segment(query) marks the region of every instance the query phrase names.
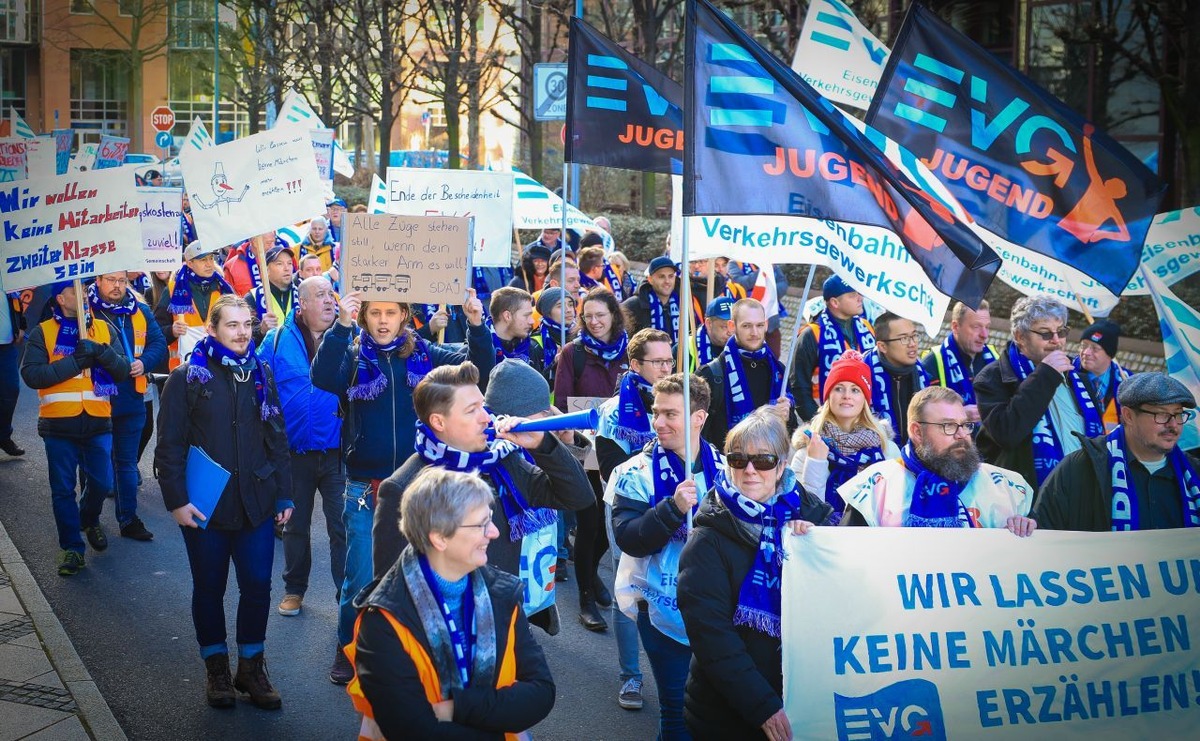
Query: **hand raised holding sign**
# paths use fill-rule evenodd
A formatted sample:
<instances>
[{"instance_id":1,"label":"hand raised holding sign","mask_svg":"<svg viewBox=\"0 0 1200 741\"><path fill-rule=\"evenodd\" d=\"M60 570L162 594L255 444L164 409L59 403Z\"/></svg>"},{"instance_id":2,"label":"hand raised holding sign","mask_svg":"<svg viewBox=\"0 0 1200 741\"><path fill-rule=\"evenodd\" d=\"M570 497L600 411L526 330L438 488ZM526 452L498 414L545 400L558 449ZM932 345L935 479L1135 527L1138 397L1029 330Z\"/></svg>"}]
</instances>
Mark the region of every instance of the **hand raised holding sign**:
<instances>
[{"instance_id":1,"label":"hand raised holding sign","mask_svg":"<svg viewBox=\"0 0 1200 741\"><path fill-rule=\"evenodd\" d=\"M359 292L352 292L343 296L339 302L339 308L338 321L342 326L349 327L353 326L355 320L362 303Z\"/></svg>"},{"instance_id":2,"label":"hand raised holding sign","mask_svg":"<svg viewBox=\"0 0 1200 741\"><path fill-rule=\"evenodd\" d=\"M484 312L482 302L478 299L474 287L467 290L468 297L463 306L464 314L470 326L478 326L483 323Z\"/></svg>"}]
</instances>

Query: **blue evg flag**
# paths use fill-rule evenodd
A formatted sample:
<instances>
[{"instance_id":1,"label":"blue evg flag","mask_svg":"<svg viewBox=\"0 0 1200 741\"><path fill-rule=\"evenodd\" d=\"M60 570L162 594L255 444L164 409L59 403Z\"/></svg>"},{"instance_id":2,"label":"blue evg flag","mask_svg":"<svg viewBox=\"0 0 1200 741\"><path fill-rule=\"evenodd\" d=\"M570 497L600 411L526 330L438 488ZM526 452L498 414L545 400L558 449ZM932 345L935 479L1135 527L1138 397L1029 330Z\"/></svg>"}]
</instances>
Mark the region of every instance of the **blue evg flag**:
<instances>
[{"instance_id":1,"label":"blue evg flag","mask_svg":"<svg viewBox=\"0 0 1200 741\"><path fill-rule=\"evenodd\" d=\"M577 17L571 17L566 128L566 161L647 172L680 174L682 170L683 128L681 107L683 94L681 86L643 61L632 55Z\"/></svg>"},{"instance_id":2,"label":"blue evg flag","mask_svg":"<svg viewBox=\"0 0 1200 741\"><path fill-rule=\"evenodd\" d=\"M891 143L894 152L909 165L902 169L884 154L885 138L868 127L862 132L798 75L705 0L692 0L687 5L685 97L684 215L751 214L811 217L839 224L866 224L891 230L940 291L976 307L999 269L1000 259L955 212L958 207L941 199L932 184L922 184L905 174L917 172L915 157Z\"/></svg>"},{"instance_id":3,"label":"blue evg flag","mask_svg":"<svg viewBox=\"0 0 1200 741\"><path fill-rule=\"evenodd\" d=\"M918 3L912 3L867 116L867 122L921 158L981 226L1012 243L1032 249L1086 273L1118 296L1138 266L1144 239L1165 186L1138 158L1024 75L997 59Z\"/></svg>"}]
</instances>

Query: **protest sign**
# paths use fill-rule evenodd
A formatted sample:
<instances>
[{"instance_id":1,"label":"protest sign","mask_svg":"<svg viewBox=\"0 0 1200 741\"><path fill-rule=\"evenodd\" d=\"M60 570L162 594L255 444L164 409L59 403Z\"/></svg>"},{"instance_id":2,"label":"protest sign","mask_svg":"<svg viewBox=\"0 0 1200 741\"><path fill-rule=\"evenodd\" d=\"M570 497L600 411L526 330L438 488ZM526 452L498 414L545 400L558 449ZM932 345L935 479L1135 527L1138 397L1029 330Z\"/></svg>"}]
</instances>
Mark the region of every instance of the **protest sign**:
<instances>
[{"instance_id":1,"label":"protest sign","mask_svg":"<svg viewBox=\"0 0 1200 741\"><path fill-rule=\"evenodd\" d=\"M182 247L181 230L182 208L182 191L178 188L156 187L146 187L136 189L142 199L140 219L145 258L145 271L161 271L177 269L181 263Z\"/></svg>"},{"instance_id":2,"label":"protest sign","mask_svg":"<svg viewBox=\"0 0 1200 741\"><path fill-rule=\"evenodd\" d=\"M117 270L138 269L142 262L142 240L139 220L141 200L127 171L116 169L105 171L97 170L22 182L0 189L0 210L5 238L0 248L3 259L3 286L8 292L58 281L85 278Z\"/></svg>"},{"instance_id":3,"label":"protest sign","mask_svg":"<svg viewBox=\"0 0 1200 741\"><path fill-rule=\"evenodd\" d=\"M570 396L567 401L567 414L595 409L600 410L601 406L612 397L576 397ZM595 444L596 430L576 430L591 442L582 464L585 469L598 471L599 467Z\"/></svg>"},{"instance_id":4,"label":"protest sign","mask_svg":"<svg viewBox=\"0 0 1200 741\"><path fill-rule=\"evenodd\" d=\"M333 159L334 130L320 128L311 130L313 149L319 177L326 181L332 181L333 177L332 159Z\"/></svg>"},{"instance_id":5,"label":"protest sign","mask_svg":"<svg viewBox=\"0 0 1200 741\"><path fill-rule=\"evenodd\" d=\"M511 262L511 249L513 222L513 174L508 172L477 171L390 167L387 172L387 213L403 215L475 216L475 243L471 265L479 267L509 266Z\"/></svg>"},{"instance_id":6,"label":"protest sign","mask_svg":"<svg viewBox=\"0 0 1200 741\"><path fill-rule=\"evenodd\" d=\"M209 244L228 245L273 230L282 225L305 221L325 211L322 181L318 174L309 130L292 127L267 131L220 145L200 149L184 147L180 155L181 169L199 239Z\"/></svg>"},{"instance_id":7,"label":"protest sign","mask_svg":"<svg viewBox=\"0 0 1200 741\"><path fill-rule=\"evenodd\" d=\"M54 177L57 173L56 143L50 136L40 136L38 137L25 139L26 146L27 168L28 178L32 179Z\"/></svg>"},{"instance_id":8,"label":"protest sign","mask_svg":"<svg viewBox=\"0 0 1200 741\"><path fill-rule=\"evenodd\" d=\"M1194 736L1200 684L1197 593L1200 589L1200 544L1190 530L1107 533L1038 532L1024 540L1002 529L817 528L804 537L785 536L782 613L784 704L796 739L926 738L931 739L1077 739L1184 738Z\"/></svg>"},{"instance_id":9,"label":"protest sign","mask_svg":"<svg viewBox=\"0 0 1200 741\"><path fill-rule=\"evenodd\" d=\"M24 180L27 176L27 152L26 145L27 139L19 137L5 137L0 139L0 183Z\"/></svg>"},{"instance_id":10,"label":"protest sign","mask_svg":"<svg viewBox=\"0 0 1200 741\"><path fill-rule=\"evenodd\" d=\"M53 136L55 142L56 170L55 174L60 175L66 174L70 165L70 158L71 150L74 139L74 131L71 129L55 130Z\"/></svg>"},{"instance_id":11,"label":"protest sign","mask_svg":"<svg viewBox=\"0 0 1200 741\"><path fill-rule=\"evenodd\" d=\"M89 143L81 146L73 158L69 159L69 171L82 172L94 169L94 165L97 157L98 147L97 143Z\"/></svg>"},{"instance_id":12,"label":"protest sign","mask_svg":"<svg viewBox=\"0 0 1200 741\"><path fill-rule=\"evenodd\" d=\"M97 150L93 169L106 169L118 167L124 164L130 141L129 138L104 135L101 139Z\"/></svg>"},{"instance_id":13,"label":"protest sign","mask_svg":"<svg viewBox=\"0 0 1200 741\"><path fill-rule=\"evenodd\" d=\"M343 217L345 226L342 248L341 279L350 292L360 292L364 301L374 300L437 304L463 304L470 282L473 217L347 214Z\"/></svg>"}]
</instances>

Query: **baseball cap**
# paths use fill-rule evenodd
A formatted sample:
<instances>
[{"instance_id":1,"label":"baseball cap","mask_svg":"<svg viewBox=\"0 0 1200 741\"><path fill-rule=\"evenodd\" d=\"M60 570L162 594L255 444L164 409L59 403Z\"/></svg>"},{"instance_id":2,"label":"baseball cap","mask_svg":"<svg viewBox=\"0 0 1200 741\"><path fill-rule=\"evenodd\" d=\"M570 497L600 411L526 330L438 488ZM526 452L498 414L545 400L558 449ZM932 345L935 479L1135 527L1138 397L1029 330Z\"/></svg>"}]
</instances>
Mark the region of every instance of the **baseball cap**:
<instances>
[{"instance_id":1,"label":"baseball cap","mask_svg":"<svg viewBox=\"0 0 1200 741\"><path fill-rule=\"evenodd\" d=\"M183 257L184 261L195 259L199 257L219 251L219 247L210 248L203 244L201 240L194 240L184 248Z\"/></svg>"},{"instance_id":2,"label":"baseball cap","mask_svg":"<svg viewBox=\"0 0 1200 741\"><path fill-rule=\"evenodd\" d=\"M678 273L679 268L670 256L663 255L653 258L650 262L646 274L651 275L663 268L671 268Z\"/></svg>"},{"instance_id":3,"label":"baseball cap","mask_svg":"<svg viewBox=\"0 0 1200 741\"><path fill-rule=\"evenodd\" d=\"M732 318L732 308L735 303L733 299L727 296L718 296L711 301L708 305L705 312L705 318L722 319L728 320Z\"/></svg>"}]
</instances>

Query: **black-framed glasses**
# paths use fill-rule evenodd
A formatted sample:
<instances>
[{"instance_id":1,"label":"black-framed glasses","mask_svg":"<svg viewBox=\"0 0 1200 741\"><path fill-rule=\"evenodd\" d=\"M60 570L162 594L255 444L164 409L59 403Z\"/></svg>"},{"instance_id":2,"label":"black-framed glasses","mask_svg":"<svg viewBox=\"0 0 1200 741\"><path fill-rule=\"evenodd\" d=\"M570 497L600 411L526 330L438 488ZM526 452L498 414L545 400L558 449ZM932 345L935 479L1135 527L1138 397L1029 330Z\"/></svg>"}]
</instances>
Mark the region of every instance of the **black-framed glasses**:
<instances>
[{"instance_id":1,"label":"black-framed glasses","mask_svg":"<svg viewBox=\"0 0 1200 741\"><path fill-rule=\"evenodd\" d=\"M676 362L673 358L668 358L666 359L638 359L638 362L650 366L666 369L674 369Z\"/></svg>"},{"instance_id":2,"label":"black-framed glasses","mask_svg":"<svg viewBox=\"0 0 1200 741\"><path fill-rule=\"evenodd\" d=\"M919 336L914 332L913 334L905 335L880 341L888 343L898 342L907 345L916 346L919 341Z\"/></svg>"},{"instance_id":3,"label":"black-framed glasses","mask_svg":"<svg viewBox=\"0 0 1200 741\"><path fill-rule=\"evenodd\" d=\"M940 427L943 433L948 437L955 437L960 429L968 435L972 435L979 425L975 422L965 422L961 423L953 422L931 422L917 421L921 425L931 425Z\"/></svg>"},{"instance_id":4,"label":"black-framed glasses","mask_svg":"<svg viewBox=\"0 0 1200 741\"><path fill-rule=\"evenodd\" d=\"M481 523L471 524L460 524L459 527L474 528L478 528L486 532L487 528L493 524L494 512L493 510L489 509L489 513L486 520Z\"/></svg>"},{"instance_id":5,"label":"black-framed glasses","mask_svg":"<svg viewBox=\"0 0 1200 741\"><path fill-rule=\"evenodd\" d=\"M726 460L729 466L734 469L741 470L745 469L748 465L752 465L757 471L766 471L775 469L779 463L779 456L772 454L757 454L751 455L743 453L730 453L726 455Z\"/></svg>"},{"instance_id":6,"label":"black-framed glasses","mask_svg":"<svg viewBox=\"0 0 1200 741\"><path fill-rule=\"evenodd\" d=\"M1137 412L1151 416L1157 424L1165 425L1172 421L1177 422L1182 425L1187 423L1195 417L1196 413L1195 409L1185 409L1178 412L1157 412L1144 409L1140 407L1130 407Z\"/></svg>"},{"instance_id":7,"label":"black-framed glasses","mask_svg":"<svg viewBox=\"0 0 1200 741\"><path fill-rule=\"evenodd\" d=\"M1069 328L1065 326L1057 330L1029 330L1031 334L1034 334L1038 336L1044 341L1048 342L1056 337L1060 339L1066 339L1069 333Z\"/></svg>"}]
</instances>

